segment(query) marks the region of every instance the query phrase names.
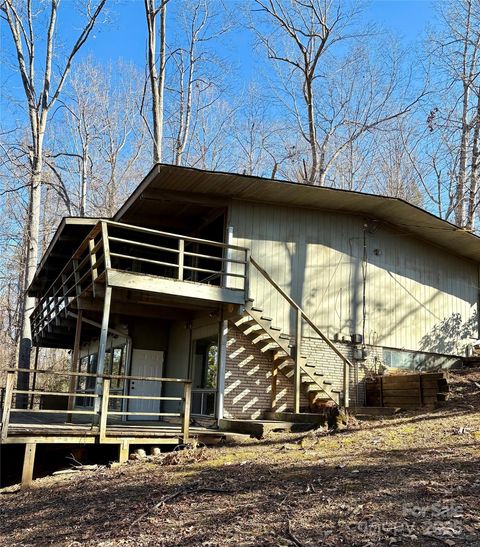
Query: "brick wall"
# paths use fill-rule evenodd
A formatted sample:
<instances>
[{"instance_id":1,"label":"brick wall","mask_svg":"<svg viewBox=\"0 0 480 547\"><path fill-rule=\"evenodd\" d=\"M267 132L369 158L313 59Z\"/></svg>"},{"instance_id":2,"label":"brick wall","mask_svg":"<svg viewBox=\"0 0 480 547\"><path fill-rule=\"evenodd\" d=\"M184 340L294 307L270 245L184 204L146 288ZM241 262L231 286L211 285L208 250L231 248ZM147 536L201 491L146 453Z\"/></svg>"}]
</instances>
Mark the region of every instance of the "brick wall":
<instances>
[{"instance_id":1,"label":"brick wall","mask_svg":"<svg viewBox=\"0 0 480 547\"><path fill-rule=\"evenodd\" d=\"M270 353L263 354L236 326L230 323L227 335L224 402L224 418L233 418L256 419L265 411L271 409L271 388L272 362ZM343 389L343 361L319 338L304 338L302 352L311 363L315 363L318 371L323 373L327 379L333 382L333 386L339 389ZM368 347L369 355L365 361L354 362L352 355L353 349L351 345L343 343L337 343L338 349L356 365L350 372L350 404L362 406L364 402L364 379L369 370L374 370L376 359L382 359L382 347ZM277 395L274 407L277 411L293 410L293 382L279 372L277 382ZM301 407L309 406L306 398L302 395Z\"/></svg>"}]
</instances>

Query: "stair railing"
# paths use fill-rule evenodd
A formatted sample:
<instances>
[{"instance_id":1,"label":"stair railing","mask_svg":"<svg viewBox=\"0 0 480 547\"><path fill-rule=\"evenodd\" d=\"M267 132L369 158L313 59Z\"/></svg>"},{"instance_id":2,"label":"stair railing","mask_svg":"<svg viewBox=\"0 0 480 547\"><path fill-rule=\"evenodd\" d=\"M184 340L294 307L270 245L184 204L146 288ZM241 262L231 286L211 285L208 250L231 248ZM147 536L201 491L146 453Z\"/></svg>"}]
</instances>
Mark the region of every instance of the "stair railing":
<instances>
[{"instance_id":1,"label":"stair railing","mask_svg":"<svg viewBox=\"0 0 480 547\"><path fill-rule=\"evenodd\" d=\"M349 385L350 369L354 367L353 363L341 352L319 328L314 322L303 310L278 284L263 267L259 265L254 258L250 256L250 263L276 290L294 309L296 313L295 338L295 372L294 381L295 385L294 402L294 412L298 413L300 409L300 399L301 369L300 364L302 340L302 321L303 319L326 344L343 362L343 406L349 407Z\"/></svg>"}]
</instances>

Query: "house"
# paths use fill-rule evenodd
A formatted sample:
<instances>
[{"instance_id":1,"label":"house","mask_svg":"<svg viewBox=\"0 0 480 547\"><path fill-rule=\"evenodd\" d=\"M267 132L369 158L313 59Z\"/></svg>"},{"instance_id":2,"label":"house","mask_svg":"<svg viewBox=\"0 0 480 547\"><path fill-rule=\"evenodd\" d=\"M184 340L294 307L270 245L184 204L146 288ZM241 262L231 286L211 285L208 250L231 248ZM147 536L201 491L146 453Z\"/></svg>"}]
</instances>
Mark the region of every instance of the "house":
<instances>
[{"instance_id":1,"label":"house","mask_svg":"<svg viewBox=\"0 0 480 547\"><path fill-rule=\"evenodd\" d=\"M179 415L187 400L192 414L217 420L223 418L256 419L269 410L302 412L328 400L344 406L364 405L363 379L369 374L390 367L417 370L452 366L478 337L480 238L399 199L242 175L159 164L153 168L112 219L64 218L42 260L28 293L39 300L31 319L34 346L72 349L70 412L100 413L106 378L110 397L105 407L122 422L148 423ZM191 395L185 387L191 381Z\"/></svg>"}]
</instances>

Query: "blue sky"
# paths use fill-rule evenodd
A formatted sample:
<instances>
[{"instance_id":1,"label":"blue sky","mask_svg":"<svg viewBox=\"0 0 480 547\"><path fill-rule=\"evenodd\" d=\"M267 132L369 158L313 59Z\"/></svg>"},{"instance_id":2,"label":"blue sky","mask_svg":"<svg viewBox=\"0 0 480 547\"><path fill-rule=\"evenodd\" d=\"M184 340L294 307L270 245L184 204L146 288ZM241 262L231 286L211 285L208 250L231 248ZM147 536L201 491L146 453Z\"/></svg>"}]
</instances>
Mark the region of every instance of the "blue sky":
<instances>
[{"instance_id":1,"label":"blue sky","mask_svg":"<svg viewBox=\"0 0 480 547\"><path fill-rule=\"evenodd\" d=\"M122 0L110 9L111 22L97 30L82 52L82 56L92 54L101 61L115 60L119 58L132 61L139 66L143 66L145 61L146 30L145 26L143 0ZM433 9L432 2L428 0L377 0L372 1L365 14L367 18L399 36L406 46L416 42L430 22ZM230 55L237 61L247 65L252 62L252 57L248 52L251 39L248 31L238 28L229 36L230 46ZM226 4L248 4L248 0L225 0ZM73 22L70 16L65 20L65 26ZM249 66L244 66L247 71Z\"/></svg>"},{"instance_id":2,"label":"blue sky","mask_svg":"<svg viewBox=\"0 0 480 547\"><path fill-rule=\"evenodd\" d=\"M99 63L115 62L119 58L132 62L141 69L145 66L146 32L143 0L118 0L107 2L109 22L96 28L76 59L77 63L82 58L90 55ZM399 37L401 44L405 47L417 44L432 19L433 3L429 0L373 0L365 12L365 19L380 26L388 33L392 33ZM238 14L238 25L228 36L228 50L221 49L222 58L227 58L236 74L239 89L254 76L258 66L257 62L258 56L252 53L252 34L241 26L241 9L233 9L234 15ZM0 113L4 125L9 125L11 106L9 102L11 97L19 96L23 97L20 80L17 73L11 71L11 62L14 58L11 38L5 24L1 23L2 71L0 77L0 84L2 88L0 99ZM76 3L72 0L62 0L58 21L60 38L70 45L79 32L80 22L78 15L73 8ZM251 4L251 0L222 0L231 8L247 6ZM41 49L37 47L37 58L41 58ZM170 35L176 31L171 27L167 31ZM175 0L169 6L174 10Z\"/></svg>"}]
</instances>

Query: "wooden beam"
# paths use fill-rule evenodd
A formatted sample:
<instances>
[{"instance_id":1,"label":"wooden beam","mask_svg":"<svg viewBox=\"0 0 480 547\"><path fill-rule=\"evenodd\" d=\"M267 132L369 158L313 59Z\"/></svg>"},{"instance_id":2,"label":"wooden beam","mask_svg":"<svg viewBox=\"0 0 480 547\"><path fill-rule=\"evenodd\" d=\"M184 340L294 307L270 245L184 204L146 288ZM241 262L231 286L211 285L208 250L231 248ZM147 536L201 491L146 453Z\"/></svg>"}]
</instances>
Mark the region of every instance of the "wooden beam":
<instances>
[{"instance_id":1,"label":"wooden beam","mask_svg":"<svg viewBox=\"0 0 480 547\"><path fill-rule=\"evenodd\" d=\"M112 292L112 288L107 285L105 288L105 294L100 336L98 353L97 364L97 376L95 388L95 392L97 395L101 395L102 391L103 378L101 377L104 372L104 367L106 351L106 347L108 334L108 327L110 315L110 308ZM100 409L100 399L96 398L95 401L94 411L98 413Z\"/></svg>"},{"instance_id":2,"label":"wooden beam","mask_svg":"<svg viewBox=\"0 0 480 547\"><path fill-rule=\"evenodd\" d=\"M129 460L129 444L128 440L124 440L120 443L119 448L119 463L123 464L124 463Z\"/></svg>"},{"instance_id":3,"label":"wooden beam","mask_svg":"<svg viewBox=\"0 0 480 547\"><path fill-rule=\"evenodd\" d=\"M295 363L294 386L294 412L299 414L300 410L300 400L301 378L301 370L300 366L301 352L302 326L302 312L298 307L296 310L296 325L295 348Z\"/></svg>"},{"instance_id":4,"label":"wooden beam","mask_svg":"<svg viewBox=\"0 0 480 547\"><path fill-rule=\"evenodd\" d=\"M209 206L213 206L225 208L228 198L223 196L217 197L200 193L172 191L163 190L160 192L154 189L151 191L142 192L141 201L172 202L193 204Z\"/></svg>"},{"instance_id":5,"label":"wooden beam","mask_svg":"<svg viewBox=\"0 0 480 547\"><path fill-rule=\"evenodd\" d=\"M112 299L111 310L111 314L117 314L142 317L148 317L162 319L170 319L174 320L181 319L192 319L192 311L183 309L173 307L171 301L167 303L163 301L150 301L142 300L137 302L133 301L129 302L125 300L125 294L122 290L121 295L117 294L121 291L116 291L116 295ZM102 303L83 296L79 301L77 307L79 310L101 312L103 308ZM170 304L167 309L164 307ZM141 299L141 295L136 295Z\"/></svg>"},{"instance_id":6,"label":"wooden beam","mask_svg":"<svg viewBox=\"0 0 480 547\"><path fill-rule=\"evenodd\" d=\"M192 390L192 386L191 382L185 382L184 387L184 404L182 422L182 431L183 441L185 444L189 442L189 432L190 422L191 404Z\"/></svg>"},{"instance_id":7,"label":"wooden beam","mask_svg":"<svg viewBox=\"0 0 480 547\"><path fill-rule=\"evenodd\" d=\"M78 370L79 359L81 339L82 321L83 313L81 309L78 313L76 323L75 338L71 361L71 371L76 373ZM77 376L70 376L69 391L71 394L75 391L77 380ZM68 410L70 411L74 408L75 400L75 396L69 396L68 401ZM71 422L72 418L72 414L67 414L66 422Z\"/></svg>"},{"instance_id":8,"label":"wooden beam","mask_svg":"<svg viewBox=\"0 0 480 547\"><path fill-rule=\"evenodd\" d=\"M25 446L25 450L22 475L21 483L22 487L27 487L31 485L33 478L34 464L35 460L36 444L34 443L27 443Z\"/></svg>"},{"instance_id":9,"label":"wooden beam","mask_svg":"<svg viewBox=\"0 0 480 547\"><path fill-rule=\"evenodd\" d=\"M106 437L106 433L108 417L109 396L110 392L110 379L106 378L103 381L102 395L101 402L100 418L99 427L99 442L102 443Z\"/></svg>"},{"instance_id":10,"label":"wooden beam","mask_svg":"<svg viewBox=\"0 0 480 547\"><path fill-rule=\"evenodd\" d=\"M188 282L158 277L149 275L110 269L107 274L108 283L110 286L169 295L194 301L208 301L241 304L245 303L244 290L228 289L200 283Z\"/></svg>"},{"instance_id":11,"label":"wooden beam","mask_svg":"<svg viewBox=\"0 0 480 547\"><path fill-rule=\"evenodd\" d=\"M277 401L277 388L278 372L278 368L274 363L272 366L271 391L271 407L272 411L276 409Z\"/></svg>"}]
</instances>

